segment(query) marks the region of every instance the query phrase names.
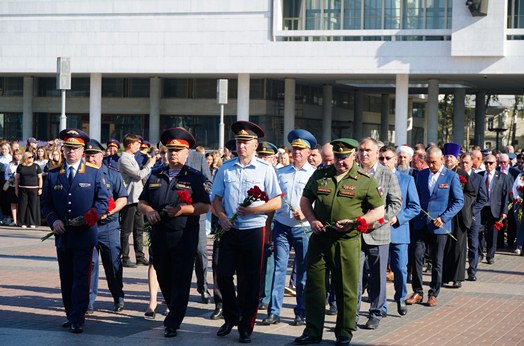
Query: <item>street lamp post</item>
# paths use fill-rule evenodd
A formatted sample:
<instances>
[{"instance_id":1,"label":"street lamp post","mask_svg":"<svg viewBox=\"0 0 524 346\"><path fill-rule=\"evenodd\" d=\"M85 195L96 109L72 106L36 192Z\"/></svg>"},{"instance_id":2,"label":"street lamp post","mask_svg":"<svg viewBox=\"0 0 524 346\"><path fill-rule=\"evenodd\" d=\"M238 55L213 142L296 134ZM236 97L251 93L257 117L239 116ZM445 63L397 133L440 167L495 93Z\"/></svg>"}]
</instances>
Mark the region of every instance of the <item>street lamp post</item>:
<instances>
[{"instance_id":1,"label":"street lamp post","mask_svg":"<svg viewBox=\"0 0 524 346\"><path fill-rule=\"evenodd\" d=\"M224 148L225 138L224 132L225 134L224 126L225 128L224 119L224 105L228 103L228 79L218 79L217 82L217 102L220 106L220 110L219 133L219 142L218 144L219 148Z\"/></svg>"},{"instance_id":2,"label":"street lamp post","mask_svg":"<svg viewBox=\"0 0 524 346\"><path fill-rule=\"evenodd\" d=\"M67 127L66 106L66 90L71 90L71 81L70 58L66 57L57 57L57 66L56 85L57 89L61 90L61 115L60 117L59 132Z\"/></svg>"}]
</instances>

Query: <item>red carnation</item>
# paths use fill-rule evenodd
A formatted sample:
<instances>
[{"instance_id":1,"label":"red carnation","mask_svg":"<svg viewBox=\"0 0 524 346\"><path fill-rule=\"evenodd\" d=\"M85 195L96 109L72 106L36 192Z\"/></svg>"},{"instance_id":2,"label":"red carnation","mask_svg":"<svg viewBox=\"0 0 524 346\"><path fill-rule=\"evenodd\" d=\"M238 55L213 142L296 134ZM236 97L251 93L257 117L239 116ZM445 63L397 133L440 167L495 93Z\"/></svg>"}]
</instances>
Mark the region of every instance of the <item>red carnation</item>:
<instances>
[{"instance_id":1,"label":"red carnation","mask_svg":"<svg viewBox=\"0 0 524 346\"><path fill-rule=\"evenodd\" d=\"M357 231L361 232L362 233L367 233L368 229L368 225L366 221L362 218L360 216L356 218L357 224Z\"/></svg>"},{"instance_id":2,"label":"red carnation","mask_svg":"<svg viewBox=\"0 0 524 346\"><path fill-rule=\"evenodd\" d=\"M463 176L460 175L459 177L460 183L464 184L467 183L467 179Z\"/></svg>"},{"instance_id":3,"label":"red carnation","mask_svg":"<svg viewBox=\"0 0 524 346\"><path fill-rule=\"evenodd\" d=\"M94 226L98 221L99 217L98 213L92 208L87 212L83 216L85 224L90 227Z\"/></svg>"},{"instance_id":4,"label":"red carnation","mask_svg":"<svg viewBox=\"0 0 524 346\"><path fill-rule=\"evenodd\" d=\"M179 198L179 202L181 203L184 203L188 205L191 205L193 201L189 194L188 190L181 190L177 192Z\"/></svg>"},{"instance_id":5,"label":"red carnation","mask_svg":"<svg viewBox=\"0 0 524 346\"><path fill-rule=\"evenodd\" d=\"M499 221L495 222L494 226L497 231L500 231L504 226L503 222Z\"/></svg>"},{"instance_id":6,"label":"red carnation","mask_svg":"<svg viewBox=\"0 0 524 346\"><path fill-rule=\"evenodd\" d=\"M108 211L111 211L116 208L116 204L112 196L110 196L108 204Z\"/></svg>"},{"instance_id":7,"label":"red carnation","mask_svg":"<svg viewBox=\"0 0 524 346\"><path fill-rule=\"evenodd\" d=\"M384 218L380 218L378 221L379 224L384 224L385 221Z\"/></svg>"}]
</instances>

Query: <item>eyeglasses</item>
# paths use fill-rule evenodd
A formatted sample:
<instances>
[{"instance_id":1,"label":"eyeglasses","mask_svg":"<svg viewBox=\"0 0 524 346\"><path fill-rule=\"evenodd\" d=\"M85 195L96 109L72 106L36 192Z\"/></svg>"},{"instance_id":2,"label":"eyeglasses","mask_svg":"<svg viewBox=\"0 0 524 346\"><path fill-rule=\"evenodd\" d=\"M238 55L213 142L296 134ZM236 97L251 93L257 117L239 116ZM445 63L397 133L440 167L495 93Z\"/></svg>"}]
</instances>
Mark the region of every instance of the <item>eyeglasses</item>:
<instances>
[{"instance_id":1,"label":"eyeglasses","mask_svg":"<svg viewBox=\"0 0 524 346\"><path fill-rule=\"evenodd\" d=\"M491 165L496 163L493 161L487 161L483 162L487 165Z\"/></svg>"},{"instance_id":2,"label":"eyeglasses","mask_svg":"<svg viewBox=\"0 0 524 346\"><path fill-rule=\"evenodd\" d=\"M26 158L30 159L34 159L34 156L29 156Z\"/></svg>"},{"instance_id":3,"label":"eyeglasses","mask_svg":"<svg viewBox=\"0 0 524 346\"><path fill-rule=\"evenodd\" d=\"M385 161L384 160L388 161L393 159L393 157L392 157L382 156L384 157L379 157L380 162L381 161Z\"/></svg>"}]
</instances>

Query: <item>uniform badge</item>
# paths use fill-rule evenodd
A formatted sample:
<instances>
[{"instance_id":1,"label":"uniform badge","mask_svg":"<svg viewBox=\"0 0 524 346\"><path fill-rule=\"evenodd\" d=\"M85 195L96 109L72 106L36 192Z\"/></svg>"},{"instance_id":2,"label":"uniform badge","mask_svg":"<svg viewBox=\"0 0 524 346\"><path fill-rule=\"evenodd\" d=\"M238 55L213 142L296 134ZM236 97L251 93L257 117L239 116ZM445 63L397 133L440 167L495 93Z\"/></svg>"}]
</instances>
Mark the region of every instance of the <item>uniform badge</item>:
<instances>
[{"instance_id":1,"label":"uniform badge","mask_svg":"<svg viewBox=\"0 0 524 346\"><path fill-rule=\"evenodd\" d=\"M181 181L177 182L176 187L178 189L191 189L191 187L190 183L186 182L179 182Z\"/></svg>"},{"instance_id":2,"label":"uniform badge","mask_svg":"<svg viewBox=\"0 0 524 346\"><path fill-rule=\"evenodd\" d=\"M344 184L343 189L353 191L356 189L356 186L351 186L345 185Z\"/></svg>"},{"instance_id":3,"label":"uniform badge","mask_svg":"<svg viewBox=\"0 0 524 346\"><path fill-rule=\"evenodd\" d=\"M79 183L79 187L84 188L92 187L91 186L91 184L89 183Z\"/></svg>"},{"instance_id":4,"label":"uniform badge","mask_svg":"<svg viewBox=\"0 0 524 346\"><path fill-rule=\"evenodd\" d=\"M341 189L338 193L339 196L350 197L352 197L356 195L356 193L352 191L342 190Z\"/></svg>"},{"instance_id":5,"label":"uniform badge","mask_svg":"<svg viewBox=\"0 0 524 346\"><path fill-rule=\"evenodd\" d=\"M107 183L106 186L107 189L109 189L111 185Z\"/></svg>"},{"instance_id":6,"label":"uniform badge","mask_svg":"<svg viewBox=\"0 0 524 346\"><path fill-rule=\"evenodd\" d=\"M449 187L449 185L447 184L440 184L439 187L441 189L448 189Z\"/></svg>"},{"instance_id":7,"label":"uniform badge","mask_svg":"<svg viewBox=\"0 0 524 346\"><path fill-rule=\"evenodd\" d=\"M329 188L319 187L317 189L317 193L320 194L324 194L326 195L331 193L333 191Z\"/></svg>"},{"instance_id":8,"label":"uniform badge","mask_svg":"<svg viewBox=\"0 0 524 346\"><path fill-rule=\"evenodd\" d=\"M52 188L56 191L59 191L63 189L63 185L56 185Z\"/></svg>"},{"instance_id":9,"label":"uniform badge","mask_svg":"<svg viewBox=\"0 0 524 346\"><path fill-rule=\"evenodd\" d=\"M378 187L377 188L378 193L379 191L380 196L383 196L384 195L384 191L382 187L380 186Z\"/></svg>"},{"instance_id":10,"label":"uniform badge","mask_svg":"<svg viewBox=\"0 0 524 346\"><path fill-rule=\"evenodd\" d=\"M151 183L149 186L150 189L156 189L160 188L161 184L159 183Z\"/></svg>"}]
</instances>

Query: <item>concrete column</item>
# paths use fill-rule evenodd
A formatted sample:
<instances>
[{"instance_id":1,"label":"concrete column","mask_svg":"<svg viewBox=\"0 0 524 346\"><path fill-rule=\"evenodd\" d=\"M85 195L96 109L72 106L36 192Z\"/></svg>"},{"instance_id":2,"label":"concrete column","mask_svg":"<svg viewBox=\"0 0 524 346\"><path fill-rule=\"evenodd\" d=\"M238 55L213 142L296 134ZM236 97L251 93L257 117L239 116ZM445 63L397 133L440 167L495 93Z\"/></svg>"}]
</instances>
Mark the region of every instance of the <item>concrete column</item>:
<instances>
[{"instance_id":1,"label":"concrete column","mask_svg":"<svg viewBox=\"0 0 524 346\"><path fill-rule=\"evenodd\" d=\"M431 143L438 144L438 109L439 81L436 79L430 79L428 85L428 98L427 133L427 144Z\"/></svg>"},{"instance_id":2,"label":"concrete column","mask_svg":"<svg viewBox=\"0 0 524 346\"><path fill-rule=\"evenodd\" d=\"M356 90L355 93L354 114L353 135L353 139L359 141L362 139L363 135L363 93L361 90Z\"/></svg>"},{"instance_id":3,"label":"concrete column","mask_svg":"<svg viewBox=\"0 0 524 346\"><path fill-rule=\"evenodd\" d=\"M381 109L380 130L380 140L384 142L388 142L389 140L388 134L389 130L389 95L387 94L382 94L381 97Z\"/></svg>"},{"instance_id":4,"label":"concrete column","mask_svg":"<svg viewBox=\"0 0 524 346\"><path fill-rule=\"evenodd\" d=\"M485 118L486 110L485 102L486 98L486 94L484 92L476 93L475 104L475 125L474 140L474 144L484 148L484 137L486 128L485 126L486 116Z\"/></svg>"},{"instance_id":5,"label":"concrete column","mask_svg":"<svg viewBox=\"0 0 524 346\"><path fill-rule=\"evenodd\" d=\"M149 123L149 141L154 145L159 141L160 133L161 132L160 125L160 110L161 88L161 79L158 77L150 77L150 92Z\"/></svg>"},{"instance_id":6,"label":"concrete column","mask_svg":"<svg viewBox=\"0 0 524 346\"><path fill-rule=\"evenodd\" d=\"M284 132L282 137L285 138L284 143L287 143L287 134L295 128L295 105L296 87L296 83L295 79L290 78L286 78L285 81L284 109L284 121L283 128Z\"/></svg>"},{"instance_id":7,"label":"concrete column","mask_svg":"<svg viewBox=\"0 0 524 346\"><path fill-rule=\"evenodd\" d=\"M34 81L33 77L29 76L25 76L23 79L23 100L22 131L22 139L27 140L28 138L33 136L33 87Z\"/></svg>"},{"instance_id":8,"label":"concrete column","mask_svg":"<svg viewBox=\"0 0 524 346\"><path fill-rule=\"evenodd\" d=\"M396 77L395 106L395 144L398 145L408 144L407 137L408 106L409 86L409 74L398 74Z\"/></svg>"},{"instance_id":9,"label":"concrete column","mask_svg":"<svg viewBox=\"0 0 524 346\"><path fill-rule=\"evenodd\" d=\"M98 73L92 73L90 76L90 98L89 103L90 107L89 120L90 120L89 127L89 136L94 139L101 141L101 106L102 84L102 74Z\"/></svg>"},{"instance_id":10,"label":"concrete column","mask_svg":"<svg viewBox=\"0 0 524 346\"><path fill-rule=\"evenodd\" d=\"M322 131L322 140L320 143L317 138L317 140L321 145L331 141L332 127L332 109L333 109L332 105L333 89L332 85L323 85L323 108Z\"/></svg>"},{"instance_id":11,"label":"concrete column","mask_svg":"<svg viewBox=\"0 0 524 346\"><path fill-rule=\"evenodd\" d=\"M237 107L237 120L244 120L249 121L249 112L250 90L250 74L238 74Z\"/></svg>"},{"instance_id":12,"label":"concrete column","mask_svg":"<svg viewBox=\"0 0 524 346\"><path fill-rule=\"evenodd\" d=\"M456 88L454 91L454 106L453 129L453 142L462 146L468 147L469 143L464 143L465 123L465 88Z\"/></svg>"}]
</instances>

